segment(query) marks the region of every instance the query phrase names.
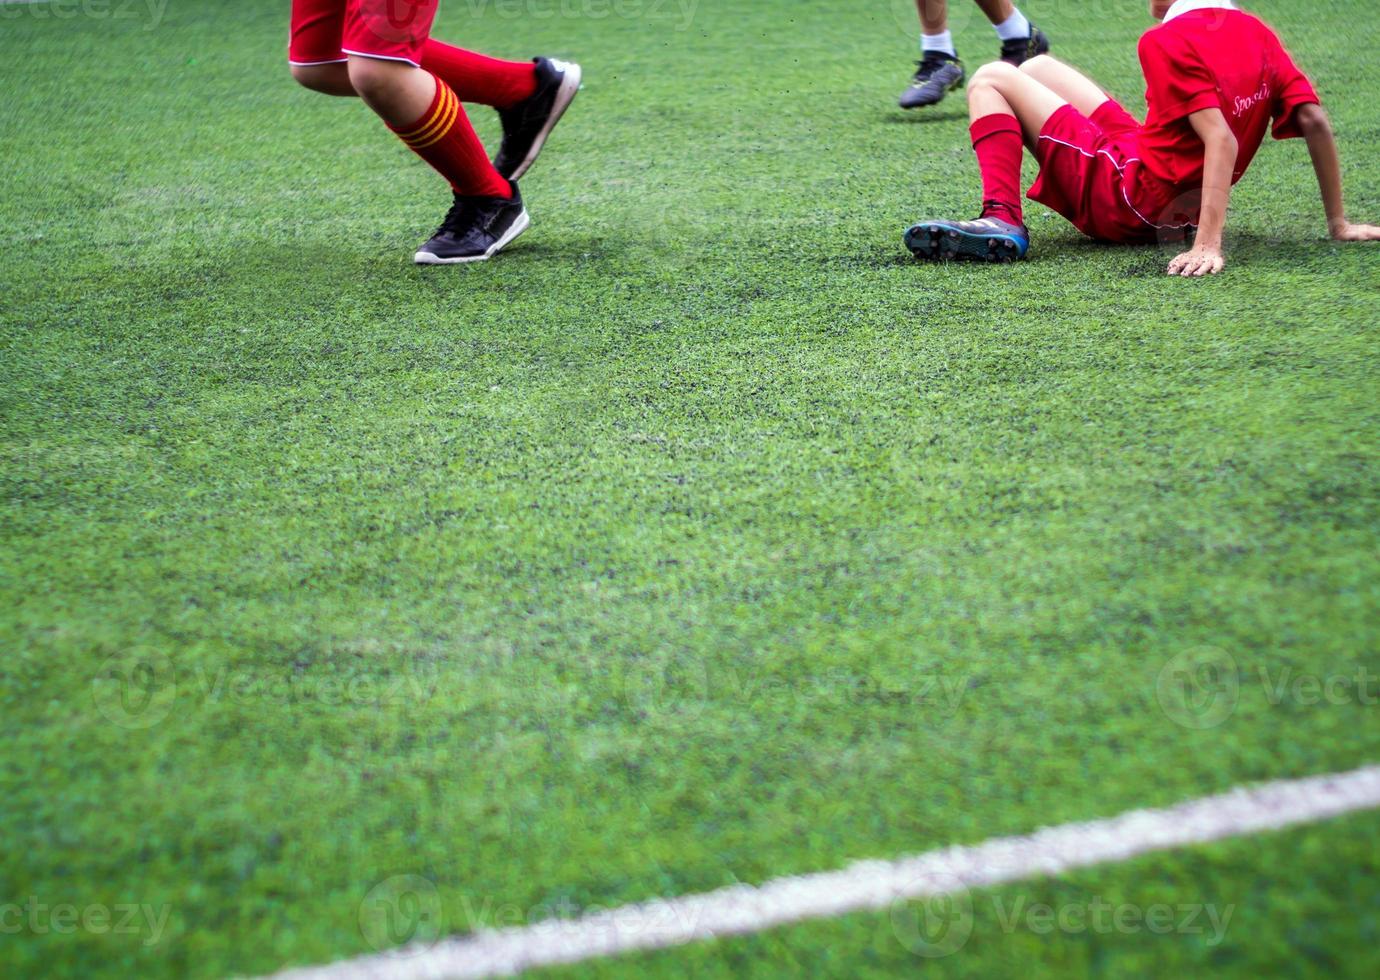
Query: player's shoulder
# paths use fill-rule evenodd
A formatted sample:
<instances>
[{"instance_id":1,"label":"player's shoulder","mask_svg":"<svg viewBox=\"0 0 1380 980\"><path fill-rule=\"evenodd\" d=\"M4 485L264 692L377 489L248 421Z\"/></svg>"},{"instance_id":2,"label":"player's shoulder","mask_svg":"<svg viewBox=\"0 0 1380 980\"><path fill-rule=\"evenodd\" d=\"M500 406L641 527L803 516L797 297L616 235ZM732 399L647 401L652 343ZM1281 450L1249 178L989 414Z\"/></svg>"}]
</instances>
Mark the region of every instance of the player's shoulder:
<instances>
[{"instance_id":1,"label":"player's shoulder","mask_svg":"<svg viewBox=\"0 0 1380 980\"><path fill-rule=\"evenodd\" d=\"M1278 37L1270 26L1253 14L1236 8L1208 8L1192 11L1151 27L1140 37L1141 54L1152 51L1174 54L1196 49L1203 44L1230 47L1252 46L1272 40L1278 43Z\"/></svg>"},{"instance_id":2,"label":"player's shoulder","mask_svg":"<svg viewBox=\"0 0 1380 980\"><path fill-rule=\"evenodd\" d=\"M1160 39L1217 37L1224 39L1235 39L1243 36L1263 33L1273 35L1274 31L1267 23L1253 13L1232 7L1228 8L1205 8L1191 11L1150 28L1143 37L1155 36Z\"/></svg>"}]
</instances>

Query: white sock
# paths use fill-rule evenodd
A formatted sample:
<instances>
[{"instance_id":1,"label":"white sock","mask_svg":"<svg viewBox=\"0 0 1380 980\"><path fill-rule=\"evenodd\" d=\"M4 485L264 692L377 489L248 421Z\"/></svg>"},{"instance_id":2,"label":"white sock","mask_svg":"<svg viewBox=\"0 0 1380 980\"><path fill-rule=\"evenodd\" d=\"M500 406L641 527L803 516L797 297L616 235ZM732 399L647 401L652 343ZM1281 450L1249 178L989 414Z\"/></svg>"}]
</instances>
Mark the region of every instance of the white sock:
<instances>
[{"instance_id":1,"label":"white sock","mask_svg":"<svg viewBox=\"0 0 1380 980\"><path fill-rule=\"evenodd\" d=\"M1032 32L1030 22L1019 10L1015 9L1012 15L1003 22L994 27L1000 40L1022 40L1030 37Z\"/></svg>"},{"instance_id":2,"label":"white sock","mask_svg":"<svg viewBox=\"0 0 1380 980\"><path fill-rule=\"evenodd\" d=\"M934 51L946 53L952 57L957 57L951 31L947 30L940 34L934 35L922 35L921 40L922 52L928 52Z\"/></svg>"}]
</instances>

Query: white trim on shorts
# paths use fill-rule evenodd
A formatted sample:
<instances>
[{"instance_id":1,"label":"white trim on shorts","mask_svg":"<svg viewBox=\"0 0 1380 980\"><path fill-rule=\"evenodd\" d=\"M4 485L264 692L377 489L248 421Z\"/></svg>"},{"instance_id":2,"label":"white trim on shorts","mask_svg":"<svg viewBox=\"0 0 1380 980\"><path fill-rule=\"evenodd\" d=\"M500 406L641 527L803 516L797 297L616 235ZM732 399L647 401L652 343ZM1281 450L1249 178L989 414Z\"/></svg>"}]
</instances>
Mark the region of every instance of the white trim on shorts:
<instances>
[{"instance_id":1,"label":"white trim on shorts","mask_svg":"<svg viewBox=\"0 0 1380 980\"><path fill-rule=\"evenodd\" d=\"M382 55L342 48L342 50L345 54L374 59L391 61L405 63L417 68L421 67L419 63L403 57Z\"/></svg>"},{"instance_id":2,"label":"white trim on shorts","mask_svg":"<svg viewBox=\"0 0 1380 980\"><path fill-rule=\"evenodd\" d=\"M1189 222L1177 225L1159 224L1145 217L1131 201L1127 193L1124 179L1126 167L1133 163L1144 162L1139 158L1129 158L1124 166L1106 149L1100 149L1095 153L1090 153L1080 146L1043 134L1038 137L1039 140L1047 140L1056 144L1073 148L1085 157L1095 159L1098 153L1106 155L1123 179L1121 187L1121 194L1128 207L1145 225L1159 230L1196 228L1195 223Z\"/></svg>"}]
</instances>

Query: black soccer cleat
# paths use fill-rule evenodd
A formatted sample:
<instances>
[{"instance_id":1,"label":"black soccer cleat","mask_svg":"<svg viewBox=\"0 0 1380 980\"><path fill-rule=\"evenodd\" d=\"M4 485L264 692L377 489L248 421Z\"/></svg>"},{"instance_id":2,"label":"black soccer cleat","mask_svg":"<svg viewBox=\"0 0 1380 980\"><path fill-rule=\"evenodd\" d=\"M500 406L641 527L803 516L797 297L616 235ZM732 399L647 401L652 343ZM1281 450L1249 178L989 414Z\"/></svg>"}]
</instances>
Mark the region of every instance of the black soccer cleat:
<instances>
[{"instance_id":1,"label":"black soccer cleat","mask_svg":"<svg viewBox=\"0 0 1380 980\"><path fill-rule=\"evenodd\" d=\"M1029 38L1009 40L1002 43L1000 56L1001 60L1018 67L1026 61L1040 55L1048 54L1051 48L1048 37L1032 24Z\"/></svg>"},{"instance_id":2,"label":"black soccer cleat","mask_svg":"<svg viewBox=\"0 0 1380 980\"><path fill-rule=\"evenodd\" d=\"M420 265L472 263L489 259L519 236L530 225L530 218L523 204L517 185L512 183L512 199L455 195L453 204L442 223L430 240L420 247L413 258Z\"/></svg>"},{"instance_id":3,"label":"black soccer cleat","mask_svg":"<svg viewBox=\"0 0 1380 980\"><path fill-rule=\"evenodd\" d=\"M503 130L502 141L493 162L495 169L508 180L517 180L525 174L540 153L550 133L580 89L581 71L580 65L542 57L534 59L536 66L537 88L533 95L514 106L499 112Z\"/></svg>"},{"instance_id":4,"label":"black soccer cleat","mask_svg":"<svg viewBox=\"0 0 1380 980\"><path fill-rule=\"evenodd\" d=\"M925 52L910 85L899 97L900 108L909 109L936 105L950 92L962 87L966 80L966 72L962 63L959 59L944 52Z\"/></svg>"},{"instance_id":5,"label":"black soccer cleat","mask_svg":"<svg viewBox=\"0 0 1380 980\"><path fill-rule=\"evenodd\" d=\"M1011 224L992 217L985 217L974 221L960 222L942 220L921 222L911 227L905 235L905 243L916 258L934 261L961 261L1012 262L1024 257L1029 249L1029 234L1024 226Z\"/></svg>"}]
</instances>

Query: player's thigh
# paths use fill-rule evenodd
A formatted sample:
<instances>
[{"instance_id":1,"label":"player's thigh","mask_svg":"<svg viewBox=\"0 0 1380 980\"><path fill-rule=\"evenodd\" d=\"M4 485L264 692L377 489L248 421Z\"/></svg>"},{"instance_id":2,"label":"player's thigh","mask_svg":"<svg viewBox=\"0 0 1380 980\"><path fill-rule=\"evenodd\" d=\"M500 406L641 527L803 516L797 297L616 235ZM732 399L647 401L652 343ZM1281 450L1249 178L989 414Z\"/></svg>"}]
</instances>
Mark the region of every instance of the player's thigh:
<instances>
[{"instance_id":1,"label":"player's thigh","mask_svg":"<svg viewBox=\"0 0 1380 980\"><path fill-rule=\"evenodd\" d=\"M343 64L346 58L341 48L346 10L348 0L291 0L289 60L293 65L311 67L330 64Z\"/></svg>"},{"instance_id":2,"label":"player's thigh","mask_svg":"<svg viewBox=\"0 0 1380 980\"><path fill-rule=\"evenodd\" d=\"M1019 68L1022 72L1038 81L1087 116L1091 115L1111 97L1093 81L1072 67L1048 55L1041 55L1027 61Z\"/></svg>"}]
</instances>

